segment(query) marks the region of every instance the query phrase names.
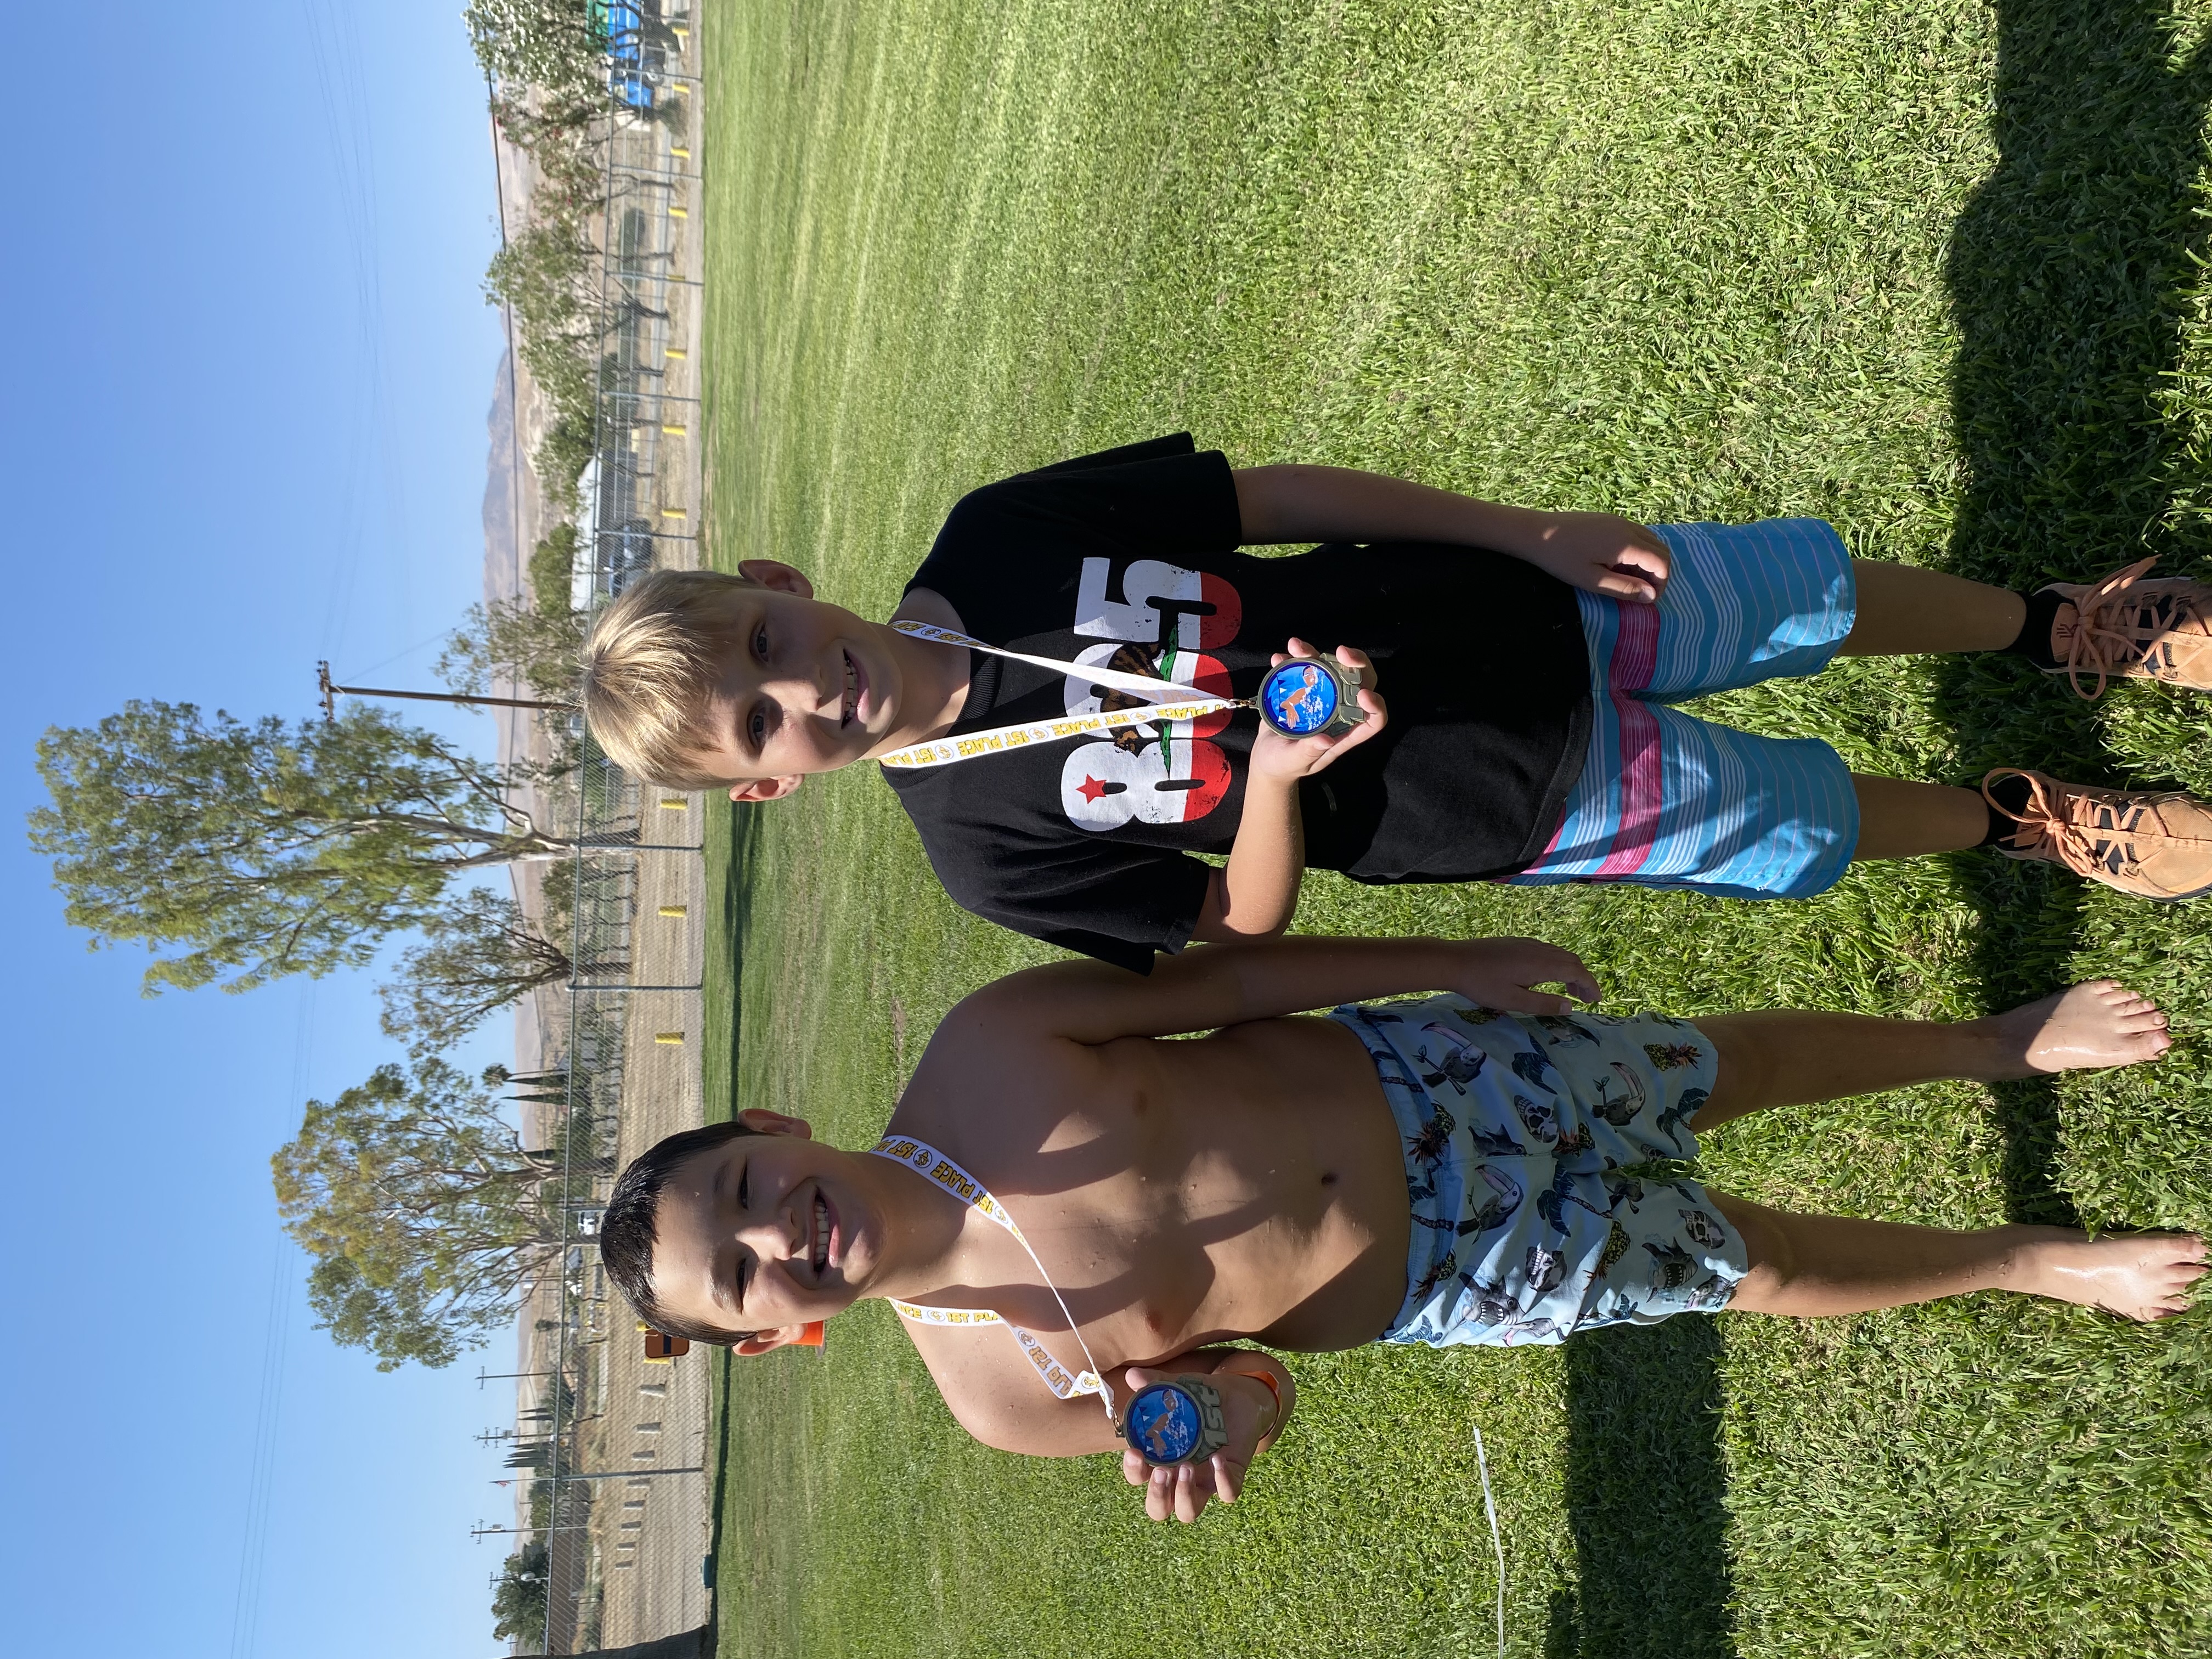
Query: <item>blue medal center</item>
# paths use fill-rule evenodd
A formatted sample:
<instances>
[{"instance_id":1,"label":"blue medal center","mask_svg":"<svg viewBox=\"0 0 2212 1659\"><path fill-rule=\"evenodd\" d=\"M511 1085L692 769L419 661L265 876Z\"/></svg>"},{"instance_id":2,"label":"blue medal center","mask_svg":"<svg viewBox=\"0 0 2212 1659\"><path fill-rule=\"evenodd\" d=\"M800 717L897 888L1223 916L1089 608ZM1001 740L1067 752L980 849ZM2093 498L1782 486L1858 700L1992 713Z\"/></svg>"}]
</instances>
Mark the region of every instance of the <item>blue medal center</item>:
<instances>
[{"instance_id":1,"label":"blue medal center","mask_svg":"<svg viewBox=\"0 0 2212 1659\"><path fill-rule=\"evenodd\" d=\"M1166 1383L1156 1383L1139 1391L1132 1401L1124 1420L1127 1441L1151 1462L1161 1464L1179 1462L1188 1457L1199 1443L1202 1425L1198 1404L1181 1389Z\"/></svg>"},{"instance_id":2,"label":"blue medal center","mask_svg":"<svg viewBox=\"0 0 2212 1659\"><path fill-rule=\"evenodd\" d=\"M1259 704L1269 724L1289 735L1309 735L1327 726L1337 714L1340 696L1336 680L1328 672L1310 662L1292 661L1273 669L1261 684Z\"/></svg>"}]
</instances>

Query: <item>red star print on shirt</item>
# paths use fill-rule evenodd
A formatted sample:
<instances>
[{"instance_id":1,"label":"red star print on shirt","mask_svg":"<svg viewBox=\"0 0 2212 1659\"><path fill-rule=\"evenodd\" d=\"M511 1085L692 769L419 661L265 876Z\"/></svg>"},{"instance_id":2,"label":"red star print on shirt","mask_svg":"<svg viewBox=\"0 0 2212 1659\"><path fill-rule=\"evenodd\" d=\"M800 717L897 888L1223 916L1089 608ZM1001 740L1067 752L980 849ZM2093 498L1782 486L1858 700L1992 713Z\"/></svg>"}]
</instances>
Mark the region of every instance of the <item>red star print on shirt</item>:
<instances>
[{"instance_id":1,"label":"red star print on shirt","mask_svg":"<svg viewBox=\"0 0 2212 1659\"><path fill-rule=\"evenodd\" d=\"M1243 603L1234 586L1218 576L1146 558L1130 562L1121 572L1116 599L1112 560L1095 556L1084 559L1073 632L1105 643L1081 648L1066 683L1066 708L1073 716L1123 706L1129 699L1109 693L1080 673L1081 667L1108 666L1180 681L1218 696L1230 694L1229 672L1206 650L1233 643L1241 626ZM1195 823L1218 806L1235 781L1230 755L1209 738L1229 726L1230 714L1218 713L1125 732L1118 741L1081 744L1066 757L1060 778L1061 805L1072 823L1088 831L1111 831L1135 821L1151 824Z\"/></svg>"}]
</instances>

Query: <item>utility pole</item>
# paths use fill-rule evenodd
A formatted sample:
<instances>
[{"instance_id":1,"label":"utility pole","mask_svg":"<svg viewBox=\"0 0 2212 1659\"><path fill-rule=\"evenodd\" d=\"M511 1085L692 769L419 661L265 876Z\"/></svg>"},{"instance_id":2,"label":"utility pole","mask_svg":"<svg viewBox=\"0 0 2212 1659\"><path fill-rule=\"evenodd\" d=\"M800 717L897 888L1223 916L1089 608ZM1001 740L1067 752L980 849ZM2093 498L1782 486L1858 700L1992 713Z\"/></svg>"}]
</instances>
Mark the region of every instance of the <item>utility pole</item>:
<instances>
[{"instance_id":1,"label":"utility pole","mask_svg":"<svg viewBox=\"0 0 2212 1659\"><path fill-rule=\"evenodd\" d=\"M489 1446L518 1441L525 1437L518 1428L488 1428L474 1438L477 1443ZM534 1444L545 1444L545 1437L542 1435L526 1437Z\"/></svg>"},{"instance_id":2,"label":"utility pole","mask_svg":"<svg viewBox=\"0 0 2212 1659\"><path fill-rule=\"evenodd\" d=\"M471 1537L480 1540L483 1536L502 1534L532 1534L567 1530L586 1530L589 1523L550 1523L541 1527L501 1528L480 1525L471 1530Z\"/></svg>"},{"instance_id":3,"label":"utility pole","mask_svg":"<svg viewBox=\"0 0 2212 1659\"><path fill-rule=\"evenodd\" d=\"M437 702L465 706L479 705L574 712L580 705L565 702L440 693L404 690L353 687L334 684L327 661L319 662L319 690L328 721L335 721L335 697L339 695Z\"/></svg>"}]
</instances>

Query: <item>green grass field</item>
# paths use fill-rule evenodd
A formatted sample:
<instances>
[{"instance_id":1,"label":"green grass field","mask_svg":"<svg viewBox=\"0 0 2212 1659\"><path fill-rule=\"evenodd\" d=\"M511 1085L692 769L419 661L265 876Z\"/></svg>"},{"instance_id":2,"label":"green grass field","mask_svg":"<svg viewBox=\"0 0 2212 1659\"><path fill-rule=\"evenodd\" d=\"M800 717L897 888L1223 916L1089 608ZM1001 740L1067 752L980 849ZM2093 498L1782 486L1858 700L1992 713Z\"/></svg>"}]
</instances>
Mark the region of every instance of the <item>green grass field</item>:
<instances>
[{"instance_id":1,"label":"green grass field","mask_svg":"<svg viewBox=\"0 0 2212 1659\"><path fill-rule=\"evenodd\" d=\"M860 611L882 616L962 491L1061 455L1186 426L1240 465L1292 459L1368 467L1534 506L1605 507L1648 520L1821 514L1861 552L2021 584L2212 550L2212 366L2203 191L2212 4L1463 0L1456 3L787 2L708 15L712 549L785 557ZM2212 1313L2153 1329L1993 1295L1849 1321L1687 1320L1532 1352L1364 1352L1300 1359L1301 1416L1238 1506L1189 1531L1148 1527L1111 1462L1020 1461L967 1443L879 1304L839 1320L824 1359L793 1352L732 1367L720 1590L729 1655L1468 1655L1490 1651L1493 1577L1470 1431L1486 1434L1505 1528L1513 1650L1547 1656L2155 1656L2212 1653ZM1537 933L1584 953L1622 1004L1686 1013L1788 1004L1961 1018L2106 972L2164 999L2185 1043L2156 1073L2011 1087L1935 1086L1742 1123L1711 1139L1711 1180L1768 1203L1956 1224L2072 1216L2104 1225L2212 1224L2212 905L2161 909L1978 854L1858 872L1814 902L1762 907L1628 890L1367 889L1316 878L1298 917L1309 932ZM885 787L852 774L714 830L721 893L709 1097L804 1113L840 1145L866 1144L943 1011L974 986L1045 953L951 907ZM1999 761L2212 790L2212 702L2133 685L2092 708L2010 659L1860 663L1719 701L1705 712L1763 731L1825 737L1861 769L1962 782Z\"/></svg>"}]
</instances>

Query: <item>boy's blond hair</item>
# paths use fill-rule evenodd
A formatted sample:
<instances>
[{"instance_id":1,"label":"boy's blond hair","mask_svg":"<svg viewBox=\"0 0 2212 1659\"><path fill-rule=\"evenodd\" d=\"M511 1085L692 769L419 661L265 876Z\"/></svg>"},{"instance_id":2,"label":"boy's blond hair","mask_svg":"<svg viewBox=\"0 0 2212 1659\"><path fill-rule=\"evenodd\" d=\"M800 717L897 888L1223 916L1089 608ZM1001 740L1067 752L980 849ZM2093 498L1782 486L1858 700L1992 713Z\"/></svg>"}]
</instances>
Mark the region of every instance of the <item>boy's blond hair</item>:
<instances>
[{"instance_id":1,"label":"boy's blond hair","mask_svg":"<svg viewBox=\"0 0 2212 1659\"><path fill-rule=\"evenodd\" d=\"M583 653L583 705L587 726L603 751L626 772L659 787L702 790L734 781L706 774L699 762L707 706L731 639L738 594L757 586L743 576L704 569L652 571L630 585L596 620Z\"/></svg>"}]
</instances>

